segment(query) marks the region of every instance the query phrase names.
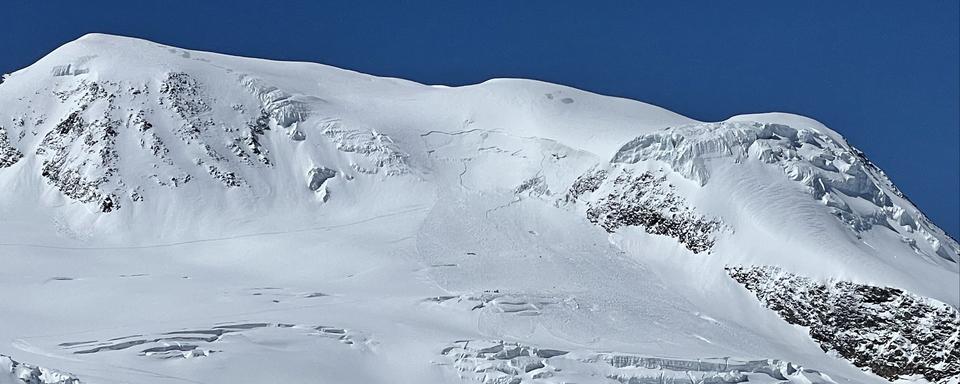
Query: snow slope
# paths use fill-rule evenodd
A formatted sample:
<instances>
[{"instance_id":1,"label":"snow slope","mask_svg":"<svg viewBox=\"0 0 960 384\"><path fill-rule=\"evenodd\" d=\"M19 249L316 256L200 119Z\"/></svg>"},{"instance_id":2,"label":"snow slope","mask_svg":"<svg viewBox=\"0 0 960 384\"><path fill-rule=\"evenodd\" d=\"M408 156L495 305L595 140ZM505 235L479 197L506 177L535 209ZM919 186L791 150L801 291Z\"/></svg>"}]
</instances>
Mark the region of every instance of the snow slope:
<instances>
[{"instance_id":1,"label":"snow slope","mask_svg":"<svg viewBox=\"0 0 960 384\"><path fill-rule=\"evenodd\" d=\"M4 77L0 87L0 326L0 351L21 367L39 367L85 383L314 383L487 383L784 382L881 382L895 380L957 382L956 365L877 367L882 351L854 357L823 346L836 345L780 311L728 273L729 267L778 267L806 286L895 287L942 311L925 323L955 347L960 339L958 245L910 202L883 173L837 133L812 120L789 114L746 115L715 123L698 122L651 105L531 80L499 79L464 87L427 86L399 79L380 78L317 64L267 61L186 50L137 39L91 34L64 45L29 67ZM889 332L870 339L867 326L848 331L896 353L891 345L919 345L913 335ZM936 352L902 347L913 362L939 361ZM856 312L868 319L885 316L888 306L865 303ZM813 316L830 315L831 308L800 302ZM867 299L840 292L829 301Z\"/></svg>"}]
</instances>

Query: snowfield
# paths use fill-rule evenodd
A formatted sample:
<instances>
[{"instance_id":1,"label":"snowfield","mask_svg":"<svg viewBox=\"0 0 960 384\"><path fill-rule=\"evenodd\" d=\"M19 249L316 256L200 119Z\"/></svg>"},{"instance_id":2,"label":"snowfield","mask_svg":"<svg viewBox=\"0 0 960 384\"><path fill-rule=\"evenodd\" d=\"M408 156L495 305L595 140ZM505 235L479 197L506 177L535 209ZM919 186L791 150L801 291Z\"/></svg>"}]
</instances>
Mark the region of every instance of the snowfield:
<instances>
[{"instance_id":1,"label":"snowfield","mask_svg":"<svg viewBox=\"0 0 960 384\"><path fill-rule=\"evenodd\" d=\"M62 46L33 65L2 78L0 92L0 383L486 383L809 383L960 382L960 246L920 212L886 175L833 130L805 117L779 113L737 116L723 122L702 123L651 105L531 80L499 79L464 87L427 86L400 79L380 78L317 64L267 61L186 50L131 38L92 34Z\"/></svg>"}]
</instances>

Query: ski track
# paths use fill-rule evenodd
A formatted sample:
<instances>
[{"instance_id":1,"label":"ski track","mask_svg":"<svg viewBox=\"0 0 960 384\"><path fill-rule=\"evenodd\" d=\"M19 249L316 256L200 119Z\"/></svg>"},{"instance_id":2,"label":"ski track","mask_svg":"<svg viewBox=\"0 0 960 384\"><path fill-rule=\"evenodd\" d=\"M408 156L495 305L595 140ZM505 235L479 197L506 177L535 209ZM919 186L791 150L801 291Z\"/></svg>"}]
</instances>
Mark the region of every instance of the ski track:
<instances>
[{"instance_id":1,"label":"ski track","mask_svg":"<svg viewBox=\"0 0 960 384\"><path fill-rule=\"evenodd\" d=\"M385 218L400 216L417 212L429 211L429 208L418 207L375 216L354 222L340 224L283 231L276 231L262 232L230 236L159 244L132 246L81 247L54 246L48 245L24 243L0 243L0 247L14 247L69 250L120 250L149 249L173 247L192 244L207 243L233 240L240 239L308 232L325 231L357 225Z\"/></svg>"}]
</instances>

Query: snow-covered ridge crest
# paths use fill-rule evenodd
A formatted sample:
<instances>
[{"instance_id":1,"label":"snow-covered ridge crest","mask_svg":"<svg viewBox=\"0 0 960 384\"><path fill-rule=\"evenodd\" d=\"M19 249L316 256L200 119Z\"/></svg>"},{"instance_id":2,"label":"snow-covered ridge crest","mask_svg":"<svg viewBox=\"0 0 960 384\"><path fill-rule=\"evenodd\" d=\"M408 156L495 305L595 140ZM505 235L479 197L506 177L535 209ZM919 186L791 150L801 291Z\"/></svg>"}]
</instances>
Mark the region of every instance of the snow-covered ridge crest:
<instances>
[{"instance_id":1,"label":"snow-covered ridge crest","mask_svg":"<svg viewBox=\"0 0 960 384\"><path fill-rule=\"evenodd\" d=\"M956 241L937 228L899 191L882 170L869 161L859 150L826 134L813 129L797 128L781 124L737 121L694 124L668 128L661 131L640 136L626 144L613 156L613 163L634 163L651 160L667 163L673 170L703 186L712 178L710 162L728 159L736 163L755 161L779 166L790 180L800 183L818 200L828 207L831 213L857 233L879 226L892 230L917 253L954 263L958 263L960 248Z\"/></svg>"}]
</instances>

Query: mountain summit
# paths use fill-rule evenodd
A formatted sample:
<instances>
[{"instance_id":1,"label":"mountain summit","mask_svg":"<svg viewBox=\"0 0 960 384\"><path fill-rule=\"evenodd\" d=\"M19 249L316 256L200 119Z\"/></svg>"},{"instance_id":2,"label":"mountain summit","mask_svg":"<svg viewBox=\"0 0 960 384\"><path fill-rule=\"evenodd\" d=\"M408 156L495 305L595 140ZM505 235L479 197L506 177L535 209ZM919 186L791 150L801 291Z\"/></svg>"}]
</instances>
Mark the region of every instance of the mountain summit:
<instances>
[{"instance_id":1,"label":"mountain summit","mask_svg":"<svg viewBox=\"0 0 960 384\"><path fill-rule=\"evenodd\" d=\"M465 87L428 86L400 79L376 77L317 64L268 61L186 50L138 39L92 33L63 46L27 68L2 77L0 95L0 258L6 266L0 275L0 383L334 382L343 383L526 383L769 382L822 383L907 381L954 383L960 381L960 246L914 206L884 173L838 133L809 118L781 113L742 115L720 122L699 122L652 105L532 80L497 79Z\"/></svg>"}]
</instances>

